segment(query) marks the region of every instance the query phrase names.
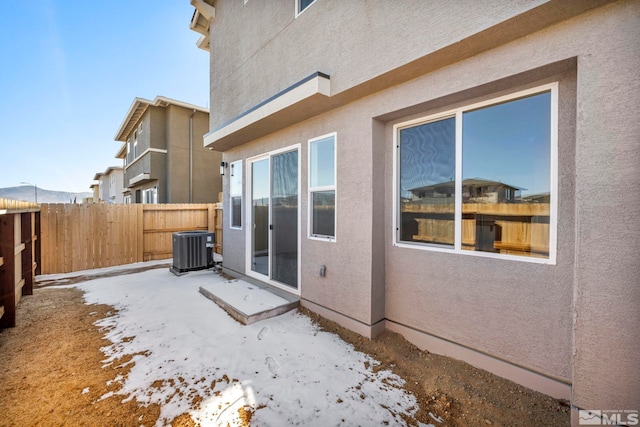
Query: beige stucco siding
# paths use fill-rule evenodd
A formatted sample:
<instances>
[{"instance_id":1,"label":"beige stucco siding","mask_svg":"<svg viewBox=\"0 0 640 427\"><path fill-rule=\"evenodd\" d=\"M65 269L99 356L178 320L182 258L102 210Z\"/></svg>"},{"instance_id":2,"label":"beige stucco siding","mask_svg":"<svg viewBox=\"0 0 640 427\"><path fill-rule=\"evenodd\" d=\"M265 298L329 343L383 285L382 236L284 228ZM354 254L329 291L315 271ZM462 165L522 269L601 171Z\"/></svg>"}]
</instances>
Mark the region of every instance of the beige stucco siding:
<instances>
[{"instance_id":1,"label":"beige stucco siding","mask_svg":"<svg viewBox=\"0 0 640 427\"><path fill-rule=\"evenodd\" d=\"M295 18L293 1L284 0L270 1L257 1L246 4L235 1L216 2L216 18L211 27L212 37L216 39L211 48L211 94L212 104L210 122L213 129L317 70L332 76L332 93L336 94L363 83L370 79L532 9L546 2L542 0L491 0L480 2L460 1L448 2L446 8L437 2L411 1L394 2L384 1L360 1L324 0L316 2L309 10ZM217 103L224 106L223 110L216 108Z\"/></svg>"},{"instance_id":2,"label":"beige stucco siding","mask_svg":"<svg viewBox=\"0 0 640 427\"><path fill-rule=\"evenodd\" d=\"M167 175L171 181L168 187L168 198L173 203L201 203L217 201L218 193L222 191L219 171L220 153L211 151L204 147L202 143L202 136L208 131L208 119L207 114L176 106L166 106L166 119L165 123L168 149L168 168ZM192 174L190 170L190 162L192 162ZM192 194L190 199L190 185Z\"/></svg>"},{"instance_id":3,"label":"beige stucco siding","mask_svg":"<svg viewBox=\"0 0 640 427\"><path fill-rule=\"evenodd\" d=\"M579 84L576 170L579 178L576 185L577 227L575 283L575 315L573 389L576 403L584 407L640 409L640 403L640 287L640 196L640 119L640 2L626 2L609 8L602 15L592 14L584 18L584 26L596 31L584 31L581 43L592 43L600 48L583 52L578 61L578 80Z\"/></svg>"},{"instance_id":4,"label":"beige stucco siding","mask_svg":"<svg viewBox=\"0 0 640 427\"><path fill-rule=\"evenodd\" d=\"M637 219L640 212L640 143L640 77L640 1L623 1L604 6L461 60L454 55L447 64L399 84L354 100L320 115L224 152L225 161L231 162L300 143L301 187L301 298L367 325L385 319L572 385L572 404L583 409L640 409L640 380L636 374L640 361L640 281L640 224ZM559 81L557 258L555 266L422 250L393 246L393 124L553 81ZM451 18L437 13L412 14L403 9L417 4L390 2L353 3L339 8L343 26L329 21L337 2L320 0L310 10L289 23L272 3L265 11L275 29L248 29L247 39L240 42L251 54L241 57L231 39L212 46L212 106L217 100L230 108L212 114L211 123L214 127L316 70L330 73L332 95L384 73L395 80L393 68L427 54L421 64L429 64L428 53L538 4L531 2L499 2L466 4L471 11L446 9ZM337 132L337 237L335 243L307 240L307 140L331 132ZM211 37L229 37L241 20L260 22L241 2L219 2ZM246 217L242 231L229 229L228 209L224 209L225 267L244 273ZM288 43L303 38L296 28L303 19L316 19L314 26L305 25L305 37L325 37L328 43L313 43L307 52L296 51ZM430 23L437 27L424 34L424 48L413 39L406 28ZM386 14L389 32L379 36L367 31ZM336 34L353 36L350 43L342 45L331 38ZM447 22L452 29L447 40L438 38ZM319 278L318 266L327 265L327 277ZM396 29L394 23L409 25L404 29ZM349 19L353 29L342 28ZM230 206L226 187L225 207Z\"/></svg>"}]
</instances>

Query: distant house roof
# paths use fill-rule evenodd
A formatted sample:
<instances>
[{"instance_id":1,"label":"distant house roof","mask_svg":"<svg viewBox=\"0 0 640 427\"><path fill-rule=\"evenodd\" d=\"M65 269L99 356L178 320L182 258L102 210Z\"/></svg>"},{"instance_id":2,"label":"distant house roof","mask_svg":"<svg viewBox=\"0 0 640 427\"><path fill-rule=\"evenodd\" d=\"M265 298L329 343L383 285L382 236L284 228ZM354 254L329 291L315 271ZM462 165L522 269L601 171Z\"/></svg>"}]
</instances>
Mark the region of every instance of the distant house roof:
<instances>
[{"instance_id":1,"label":"distant house roof","mask_svg":"<svg viewBox=\"0 0 640 427\"><path fill-rule=\"evenodd\" d=\"M497 181L487 180L479 178L472 178L463 180L462 185L464 187L476 187L499 186L509 188L516 190L525 190L525 189ZM418 187L408 190L413 193L427 191L443 190L450 189L452 190L455 186L455 181L448 181L440 183L427 186Z\"/></svg>"},{"instance_id":2,"label":"distant house roof","mask_svg":"<svg viewBox=\"0 0 640 427\"><path fill-rule=\"evenodd\" d=\"M210 113L208 109L198 106L169 98L161 96L157 96L153 101L147 99L136 97L116 134L115 139L116 141L125 142L127 137L137 124L144 113L150 106L165 107L173 105L206 113Z\"/></svg>"},{"instance_id":3,"label":"distant house roof","mask_svg":"<svg viewBox=\"0 0 640 427\"><path fill-rule=\"evenodd\" d=\"M123 170L123 167L119 166L110 166L103 172L96 173L93 179L97 181L99 181L100 180L102 176L108 175L113 171L119 170ZM96 185L98 184L93 184Z\"/></svg>"},{"instance_id":4,"label":"distant house roof","mask_svg":"<svg viewBox=\"0 0 640 427\"><path fill-rule=\"evenodd\" d=\"M125 143L123 143L119 149L115 156L115 158L124 159L126 155L127 144Z\"/></svg>"}]
</instances>

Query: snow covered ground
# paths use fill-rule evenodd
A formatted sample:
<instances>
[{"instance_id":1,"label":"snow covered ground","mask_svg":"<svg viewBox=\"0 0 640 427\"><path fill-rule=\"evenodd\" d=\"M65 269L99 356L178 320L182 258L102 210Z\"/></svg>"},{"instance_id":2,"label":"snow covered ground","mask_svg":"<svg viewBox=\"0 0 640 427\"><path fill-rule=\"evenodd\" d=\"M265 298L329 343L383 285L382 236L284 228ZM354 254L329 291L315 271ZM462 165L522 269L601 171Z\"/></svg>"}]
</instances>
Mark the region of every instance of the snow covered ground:
<instances>
[{"instance_id":1,"label":"snow covered ground","mask_svg":"<svg viewBox=\"0 0 640 427\"><path fill-rule=\"evenodd\" d=\"M245 411L253 412L251 426L354 426L407 425L401 415L411 418L417 409L415 398L402 389L403 380L389 371L374 372L375 360L357 351L334 334L320 331L307 317L294 311L249 325L241 325L215 304L197 292L200 286L226 280L211 271L192 272L178 278L163 268L132 274L97 279L74 285L85 291L86 302L112 305L119 312L98 322L112 344L104 348L106 365L126 355L133 355L134 366L126 377L120 378L122 398L161 404L161 414L157 425L166 425L177 416L185 412L203 426L239 426Z\"/></svg>"}]
</instances>

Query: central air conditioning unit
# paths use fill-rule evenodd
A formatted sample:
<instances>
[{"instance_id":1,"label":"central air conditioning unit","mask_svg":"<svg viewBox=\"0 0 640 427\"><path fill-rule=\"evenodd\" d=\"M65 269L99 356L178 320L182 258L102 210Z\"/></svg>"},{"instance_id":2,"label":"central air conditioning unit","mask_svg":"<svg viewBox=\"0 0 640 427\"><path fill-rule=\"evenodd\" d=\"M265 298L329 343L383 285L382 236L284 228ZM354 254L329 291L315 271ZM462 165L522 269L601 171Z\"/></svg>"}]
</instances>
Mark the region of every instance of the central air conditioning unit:
<instances>
[{"instance_id":1,"label":"central air conditioning unit","mask_svg":"<svg viewBox=\"0 0 640 427\"><path fill-rule=\"evenodd\" d=\"M206 269L213 266L213 250L215 243L215 233L203 231L186 231L173 233L173 239L172 243L173 253L173 264L170 271L177 275L189 271Z\"/></svg>"}]
</instances>

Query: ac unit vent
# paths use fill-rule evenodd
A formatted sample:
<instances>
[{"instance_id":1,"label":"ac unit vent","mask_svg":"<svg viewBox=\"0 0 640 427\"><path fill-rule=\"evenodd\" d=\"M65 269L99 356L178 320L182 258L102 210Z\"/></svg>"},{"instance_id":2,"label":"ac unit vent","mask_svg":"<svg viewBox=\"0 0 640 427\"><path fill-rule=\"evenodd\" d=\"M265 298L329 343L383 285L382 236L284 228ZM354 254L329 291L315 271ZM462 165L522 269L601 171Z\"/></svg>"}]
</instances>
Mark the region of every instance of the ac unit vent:
<instances>
[{"instance_id":1,"label":"ac unit vent","mask_svg":"<svg viewBox=\"0 0 640 427\"><path fill-rule=\"evenodd\" d=\"M173 264L172 271L182 273L182 272L205 269L211 266L213 262L213 249L215 242L215 233L202 231L186 231L173 233L173 239L172 243L173 251Z\"/></svg>"}]
</instances>

